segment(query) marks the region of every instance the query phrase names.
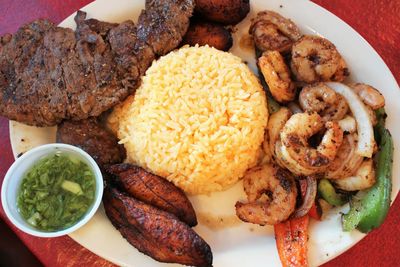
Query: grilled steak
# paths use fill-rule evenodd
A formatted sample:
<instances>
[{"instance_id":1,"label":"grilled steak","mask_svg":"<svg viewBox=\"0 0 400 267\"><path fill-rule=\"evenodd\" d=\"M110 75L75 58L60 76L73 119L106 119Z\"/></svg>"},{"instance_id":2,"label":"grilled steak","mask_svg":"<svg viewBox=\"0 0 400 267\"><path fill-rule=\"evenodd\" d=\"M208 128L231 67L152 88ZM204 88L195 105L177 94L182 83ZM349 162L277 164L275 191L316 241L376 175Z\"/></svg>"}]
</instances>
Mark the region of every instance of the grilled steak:
<instances>
[{"instance_id":1,"label":"grilled steak","mask_svg":"<svg viewBox=\"0 0 400 267\"><path fill-rule=\"evenodd\" d=\"M91 118L86 120L76 121L65 121L60 124L57 129L57 142L70 144L81 148L94 158L94 159L102 169L111 164L121 163L125 159L126 155L124 147L118 144L117 138L107 129L100 124L96 118Z\"/></svg>"},{"instance_id":2,"label":"grilled steak","mask_svg":"<svg viewBox=\"0 0 400 267\"><path fill-rule=\"evenodd\" d=\"M145 72L150 65L155 56L152 48L144 42L137 38L137 29L132 21L127 21L122 23L118 26L110 31L109 36L109 40L112 49L115 55L115 59L117 63L118 70L122 73L126 73L128 79L130 76L130 72L134 75L144 75Z\"/></svg>"},{"instance_id":3,"label":"grilled steak","mask_svg":"<svg viewBox=\"0 0 400 267\"><path fill-rule=\"evenodd\" d=\"M212 266L212 253L208 244L188 226L173 215L167 212L158 209L126 195L114 189L107 187L104 193L103 202L106 213L112 223L120 232L127 241L143 253L161 262L177 263L194 266Z\"/></svg>"},{"instance_id":4,"label":"grilled steak","mask_svg":"<svg viewBox=\"0 0 400 267\"><path fill-rule=\"evenodd\" d=\"M189 18L191 17L194 7L194 1L190 0L172 0L168 1L164 0L146 0L145 8L139 16L138 25L138 38L143 41L153 48L154 53L158 55L163 55L174 49L179 45L189 26Z\"/></svg>"},{"instance_id":5,"label":"grilled steak","mask_svg":"<svg viewBox=\"0 0 400 267\"><path fill-rule=\"evenodd\" d=\"M148 172L142 168L131 164L116 164L107 168L106 172L112 175L111 181L113 181L121 188L130 195L146 203L154 206L160 209L171 213L190 226L195 226L197 223L196 214L190 202L182 190L177 187L172 183L163 178Z\"/></svg>"},{"instance_id":6,"label":"grilled steak","mask_svg":"<svg viewBox=\"0 0 400 267\"><path fill-rule=\"evenodd\" d=\"M156 56L165 54L175 48L180 42L189 25L189 20L194 7L194 0L146 0L146 9L141 13L137 27L130 21L119 24L103 22L93 19L86 20L86 13L78 11L75 20L77 24L76 31L58 27L46 20L37 20L20 28L14 36L7 34L0 38L0 115L26 124L38 126L53 126L65 119L79 120L98 115L122 101L140 85L140 78Z\"/></svg>"}]
</instances>

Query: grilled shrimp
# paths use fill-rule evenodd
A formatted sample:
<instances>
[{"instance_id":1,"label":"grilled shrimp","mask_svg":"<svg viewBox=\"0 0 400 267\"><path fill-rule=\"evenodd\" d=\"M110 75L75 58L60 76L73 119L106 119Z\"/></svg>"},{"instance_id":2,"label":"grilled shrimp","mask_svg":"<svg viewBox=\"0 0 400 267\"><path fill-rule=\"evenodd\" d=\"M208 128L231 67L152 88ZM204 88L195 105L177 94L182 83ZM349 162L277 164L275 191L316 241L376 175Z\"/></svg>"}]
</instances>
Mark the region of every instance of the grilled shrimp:
<instances>
[{"instance_id":1,"label":"grilled shrimp","mask_svg":"<svg viewBox=\"0 0 400 267\"><path fill-rule=\"evenodd\" d=\"M271 11L263 11L258 13L256 17L252 20L250 28L249 33L253 36L255 44L258 49L262 51L275 50L281 52L289 52L294 42L301 38L301 34L299 28L289 19L283 17L279 14L275 12Z\"/></svg>"},{"instance_id":2,"label":"grilled shrimp","mask_svg":"<svg viewBox=\"0 0 400 267\"><path fill-rule=\"evenodd\" d=\"M321 81L343 81L349 74L348 69L344 60L339 53L334 45L326 39L316 36L305 36L292 45L292 55L291 68L298 81L309 83Z\"/></svg>"},{"instance_id":3,"label":"grilled shrimp","mask_svg":"<svg viewBox=\"0 0 400 267\"><path fill-rule=\"evenodd\" d=\"M375 88L369 85L361 83L351 84L350 86L358 95L364 103L370 107L374 110L375 110L384 106L385 106L385 100L382 94Z\"/></svg>"},{"instance_id":4,"label":"grilled shrimp","mask_svg":"<svg viewBox=\"0 0 400 267\"><path fill-rule=\"evenodd\" d=\"M280 139L280 132L289 118L290 118L292 114L290 110L286 107L282 107L276 112L270 115L267 126L267 128L263 145L264 151L268 151L269 149L269 155L270 153L274 159L278 160L280 160L276 158L275 147L276 142Z\"/></svg>"},{"instance_id":5,"label":"grilled shrimp","mask_svg":"<svg viewBox=\"0 0 400 267\"><path fill-rule=\"evenodd\" d=\"M243 221L261 225L273 225L281 222L287 219L292 214L295 209L297 194L297 190L294 178L290 172L275 165L267 164L250 171L246 174L243 181L244 185L244 189L248 198L248 203L237 202L235 206L237 216Z\"/></svg>"},{"instance_id":6,"label":"grilled shrimp","mask_svg":"<svg viewBox=\"0 0 400 267\"><path fill-rule=\"evenodd\" d=\"M280 134L282 145L284 159L291 158L295 163L294 165L292 160L286 167L295 173L307 175L323 172L329 164L333 161L342 142L343 138L343 132L337 122L330 121L325 123L326 131L319 145L315 148L311 147L308 142L309 138L321 131L325 127L321 117L316 113L299 113L290 117L283 128ZM310 169L311 173L299 173L298 168L293 167L296 163L306 169Z\"/></svg>"},{"instance_id":7,"label":"grilled shrimp","mask_svg":"<svg viewBox=\"0 0 400 267\"><path fill-rule=\"evenodd\" d=\"M316 112L322 117L325 122L330 121L336 121L340 120L345 117L345 116L348 111L348 106L346 101L343 96L337 93L332 89L323 83L316 83L316 84L305 86L301 91L299 95L299 103L303 110L309 112Z\"/></svg>"},{"instance_id":8,"label":"grilled shrimp","mask_svg":"<svg viewBox=\"0 0 400 267\"><path fill-rule=\"evenodd\" d=\"M341 179L334 180L334 182L338 188L348 191L364 190L373 186L376 181L375 172L372 159L368 159L363 161L361 165L353 176L348 177Z\"/></svg>"},{"instance_id":9,"label":"grilled shrimp","mask_svg":"<svg viewBox=\"0 0 400 267\"><path fill-rule=\"evenodd\" d=\"M262 55L258 60L258 65L263 75L273 97L279 102L288 102L294 99L296 91L294 83L291 81L290 74L289 70L285 63L283 58L278 51L265 51Z\"/></svg>"},{"instance_id":10,"label":"grilled shrimp","mask_svg":"<svg viewBox=\"0 0 400 267\"><path fill-rule=\"evenodd\" d=\"M345 177L352 176L357 170L363 162L363 157L356 153L357 147L357 134L348 134L343 138L343 142L339 148L336 156L332 163L329 166L325 174L326 177L330 179L340 179Z\"/></svg>"}]
</instances>

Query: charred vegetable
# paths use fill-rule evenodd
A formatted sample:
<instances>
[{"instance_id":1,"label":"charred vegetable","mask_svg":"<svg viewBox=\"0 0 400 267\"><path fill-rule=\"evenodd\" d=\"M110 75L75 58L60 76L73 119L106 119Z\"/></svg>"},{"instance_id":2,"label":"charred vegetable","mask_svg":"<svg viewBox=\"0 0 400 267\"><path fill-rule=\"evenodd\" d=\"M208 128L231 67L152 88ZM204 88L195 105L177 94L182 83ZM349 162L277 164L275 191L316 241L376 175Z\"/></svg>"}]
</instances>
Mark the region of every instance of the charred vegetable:
<instances>
[{"instance_id":1,"label":"charred vegetable","mask_svg":"<svg viewBox=\"0 0 400 267\"><path fill-rule=\"evenodd\" d=\"M296 266L308 266L307 255L307 251L308 229L309 219L308 215L305 216L291 219L285 222L275 225L274 226L276 242L279 256L283 267Z\"/></svg>"},{"instance_id":2,"label":"charred vegetable","mask_svg":"<svg viewBox=\"0 0 400 267\"><path fill-rule=\"evenodd\" d=\"M390 206L392 183L393 148L393 141L390 133L384 126L385 115L384 111L381 110L377 112L378 118L378 124L375 129L375 132L379 141L380 148L380 152L378 153L376 165L376 182L374 186L367 190L358 192L353 198L350 205L351 208L349 212L343 216L342 224L345 231L350 231L356 228L362 232L366 233L380 226L386 217Z\"/></svg>"}]
</instances>

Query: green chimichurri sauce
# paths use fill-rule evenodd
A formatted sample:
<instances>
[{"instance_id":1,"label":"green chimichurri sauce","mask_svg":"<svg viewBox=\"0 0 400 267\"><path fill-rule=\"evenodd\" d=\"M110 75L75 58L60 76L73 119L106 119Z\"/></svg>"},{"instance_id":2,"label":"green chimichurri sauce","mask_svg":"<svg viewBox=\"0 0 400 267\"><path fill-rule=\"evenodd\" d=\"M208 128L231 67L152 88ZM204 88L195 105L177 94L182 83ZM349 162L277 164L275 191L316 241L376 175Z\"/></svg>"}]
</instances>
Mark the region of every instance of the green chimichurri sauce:
<instances>
[{"instance_id":1,"label":"green chimichurri sauce","mask_svg":"<svg viewBox=\"0 0 400 267\"><path fill-rule=\"evenodd\" d=\"M27 222L38 229L46 231L52 231L61 230L70 227L82 218L94 201L96 187L94 174L87 164L66 154L61 153L46 157L38 161L24 176L18 193L17 204L20 213Z\"/></svg>"}]
</instances>

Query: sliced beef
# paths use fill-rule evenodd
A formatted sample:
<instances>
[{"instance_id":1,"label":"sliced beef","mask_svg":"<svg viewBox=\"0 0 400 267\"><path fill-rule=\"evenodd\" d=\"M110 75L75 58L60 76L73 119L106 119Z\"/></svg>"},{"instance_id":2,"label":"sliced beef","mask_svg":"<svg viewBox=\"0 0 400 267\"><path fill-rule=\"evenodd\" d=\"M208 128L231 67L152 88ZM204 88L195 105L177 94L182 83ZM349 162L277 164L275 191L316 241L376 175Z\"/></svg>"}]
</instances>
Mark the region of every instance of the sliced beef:
<instances>
[{"instance_id":1,"label":"sliced beef","mask_svg":"<svg viewBox=\"0 0 400 267\"><path fill-rule=\"evenodd\" d=\"M194 0L148 0L146 4L146 10L141 13L137 28L130 20L119 24L99 21L95 19L86 19L86 13L78 11L75 20L78 26L75 32L70 29L61 28L46 20L37 20L20 28L15 35L6 34L0 38L0 115L17 121L36 126L53 126L66 119L80 120L99 115L122 101L140 85L140 79L155 57L166 53L177 47L186 31L194 6Z\"/></svg>"},{"instance_id":2,"label":"sliced beef","mask_svg":"<svg viewBox=\"0 0 400 267\"><path fill-rule=\"evenodd\" d=\"M94 158L94 159L103 170L109 165L120 163L126 158L126 152L123 146L118 144L118 140L109 130L102 126L96 118L91 118L86 120L76 121L65 121L60 124L57 129L57 142L62 143L70 144L81 148Z\"/></svg>"},{"instance_id":3,"label":"sliced beef","mask_svg":"<svg viewBox=\"0 0 400 267\"><path fill-rule=\"evenodd\" d=\"M100 21L96 19L90 18L92 19L86 19L86 13L82 11L78 10L76 15L74 19L77 24L77 29L81 28L85 26L89 27L90 30L99 34L104 38L106 38L110 30L115 27L118 26L118 23L112 23Z\"/></svg>"},{"instance_id":4,"label":"sliced beef","mask_svg":"<svg viewBox=\"0 0 400 267\"><path fill-rule=\"evenodd\" d=\"M141 40L137 39L137 29L132 21L125 21L118 26L111 30L109 34L109 41L113 50L118 67L118 72L134 75L143 75L155 57L155 55L151 47ZM125 80L125 83L129 83L129 80Z\"/></svg>"},{"instance_id":5,"label":"sliced beef","mask_svg":"<svg viewBox=\"0 0 400 267\"><path fill-rule=\"evenodd\" d=\"M138 25L138 30L137 34L140 40L142 40L148 44L153 48L154 53L160 56L163 55L176 48L180 43L189 26L189 20L194 8L194 0L146 0L146 7L139 16Z\"/></svg>"}]
</instances>

